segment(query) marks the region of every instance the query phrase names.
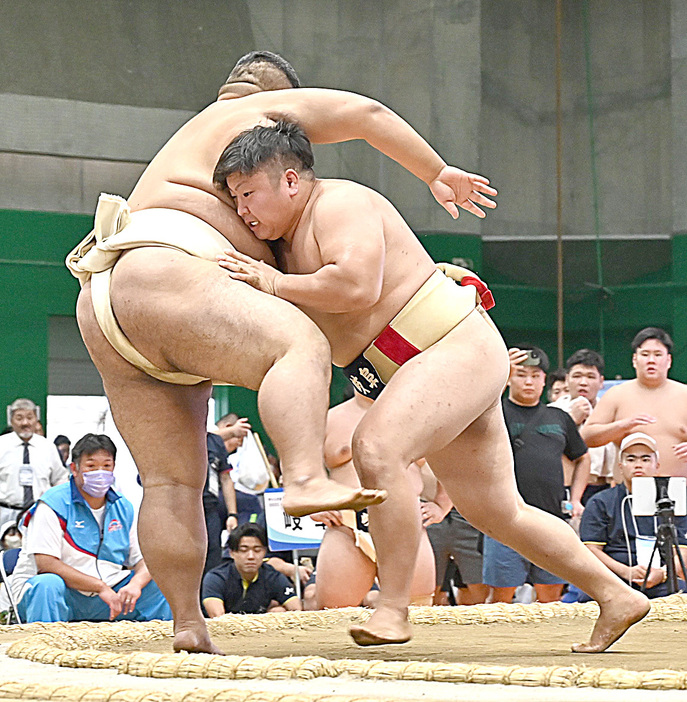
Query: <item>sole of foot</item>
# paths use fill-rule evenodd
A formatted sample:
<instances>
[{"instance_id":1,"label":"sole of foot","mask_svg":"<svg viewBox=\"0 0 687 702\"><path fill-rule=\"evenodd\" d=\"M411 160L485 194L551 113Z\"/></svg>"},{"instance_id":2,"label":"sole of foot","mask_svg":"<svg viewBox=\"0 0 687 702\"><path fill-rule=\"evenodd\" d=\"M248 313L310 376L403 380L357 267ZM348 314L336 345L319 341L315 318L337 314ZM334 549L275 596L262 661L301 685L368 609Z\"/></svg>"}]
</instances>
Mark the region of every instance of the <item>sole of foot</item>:
<instances>
[{"instance_id":1,"label":"sole of foot","mask_svg":"<svg viewBox=\"0 0 687 702\"><path fill-rule=\"evenodd\" d=\"M391 645L402 644L409 642L411 638L411 634L403 635L398 637L388 638L380 636L368 630L361 626L352 626L349 631L350 634L356 644L361 647L366 646Z\"/></svg>"},{"instance_id":2,"label":"sole of foot","mask_svg":"<svg viewBox=\"0 0 687 702\"><path fill-rule=\"evenodd\" d=\"M341 490L341 485L333 489L314 490L310 493L295 496L285 494L282 504L284 511L294 517L301 517L315 512L331 510L351 509L357 511L373 505L379 504L387 498L386 490L348 489Z\"/></svg>"}]
</instances>

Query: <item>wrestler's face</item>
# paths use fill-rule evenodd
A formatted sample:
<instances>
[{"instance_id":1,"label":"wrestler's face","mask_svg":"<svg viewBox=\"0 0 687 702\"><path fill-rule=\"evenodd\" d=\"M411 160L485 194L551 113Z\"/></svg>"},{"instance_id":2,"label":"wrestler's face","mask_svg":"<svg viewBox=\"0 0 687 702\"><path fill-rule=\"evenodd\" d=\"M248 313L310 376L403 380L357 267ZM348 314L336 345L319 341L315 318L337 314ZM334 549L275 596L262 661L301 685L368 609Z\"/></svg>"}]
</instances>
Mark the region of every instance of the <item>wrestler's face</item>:
<instances>
[{"instance_id":1,"label":"wrestler's face","mask_svg":"<svg viewBox=\"0 0 687 702\"><path fill-rule=\"evenodd\" d=\"M656 474L658 466L658 459L656 453L650 448L641 444L635 444L626 448L621 455L619 462L623 475L624 481L629 490L631 487L631 482L633 477L651 477Z\"/></svg>"},{"instance_id":2,"label":"wrestler's face","mask_svg":"<svg viewBox=\"0 0 687 702\"><path fill-rule=\"evenodd\" d=\"M567 376L567 381L571 399L575 399L580 396L584 397L588 400L593 403L604 382L604 378L595 366L588 366L580 364L575 364L570 370Z\"/></svg>"},{"instance_id":3,"label":"wrestler's face","mask_svg":"<svg viewBox=\"0 0 687 702\"><path fill-rule=\"evenodd\" d=\"M649 383L663 382L667 379L669 370L672 362L672 358L664 344L657 339L648 339L637 348L633 356L633 366L635 369L639 380Z\"/></svg>"},{"instance_id":4,"label":"wrestler's face","mask_svg":"<svg viewBox=\"0 0 687 702\"><path fill-rule=\"evenodd\" d=\"M296 172L291 169L284 172L275 174L273 169L257 171L249 175L237 173L231 175L226 179L230 194L237 204L237 212L251 231L258 239L271 241L279 239L287 233L297 219L294 209L293 197L299 191L292 176Z\"/></svg>"},{"instance_id":5,"label":"wrestler's face","mask_svg":"<svg viewBox=\"0 0 687 702\"><path fill-rule=\"evenodd\" d=\"M231 555L238 571L244 579L251 580L255 577L261 565L266 554L266 548L258 538L254 536L242 536L236 551L231 551Z\"/></svg>"},{"instance_id":6,"label":"wrestler's face","mask_svg":"<svg viewBox=\"0 0 687 702\"><path fill-rule=\"evenodd\" d=\"M546 374L539 367L518 365L514 369L509 382L509 398L517 404L524 406L534 406L539 402L545 386Z\"/></svg>"},{"instance_id":7,"label":"wrestler's face","mask_svg":"<svg viewBox=\"0 0 687 702\"><path fill-rule=\"evenodd\" d=\"M13 412L10 420L12 429L23 441L29 441L35 432L38 419L34 410L26 410L18 409Z\"/></svg>"}]
</instances>

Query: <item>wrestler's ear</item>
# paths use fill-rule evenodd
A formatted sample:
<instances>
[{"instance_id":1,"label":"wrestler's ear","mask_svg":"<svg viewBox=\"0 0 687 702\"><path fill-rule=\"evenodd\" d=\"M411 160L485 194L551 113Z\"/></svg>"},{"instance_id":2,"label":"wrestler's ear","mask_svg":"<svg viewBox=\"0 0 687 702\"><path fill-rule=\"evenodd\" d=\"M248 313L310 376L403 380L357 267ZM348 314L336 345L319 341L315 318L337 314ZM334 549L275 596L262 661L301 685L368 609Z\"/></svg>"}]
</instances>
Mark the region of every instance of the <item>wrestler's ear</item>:
<instances>
[{"instance_id":1,"label":"wrestler's ear","mask_svg":"<svg viewBox=\"0 0 687 702\"><path fill-rule=\"evenodd\" d=\"M298 193L300 184L300 178L298 173L295 169L289 168L284 172L283 177L286 183L288 193L291 195L295 195Z\"/></svg>"}]
</instances>

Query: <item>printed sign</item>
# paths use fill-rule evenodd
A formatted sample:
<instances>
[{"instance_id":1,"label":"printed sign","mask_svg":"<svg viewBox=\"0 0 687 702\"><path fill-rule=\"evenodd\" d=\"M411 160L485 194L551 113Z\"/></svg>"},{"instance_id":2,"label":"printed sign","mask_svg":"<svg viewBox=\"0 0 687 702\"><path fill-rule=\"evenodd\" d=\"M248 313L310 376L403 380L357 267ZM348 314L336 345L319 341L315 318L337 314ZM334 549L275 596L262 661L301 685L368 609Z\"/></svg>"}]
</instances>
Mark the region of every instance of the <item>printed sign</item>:
<instances>
[{"instance_id":1,"label":"printed sign","mask_svg":"<svg viewBox=\"0 0 687 702\"><path fill-rule=\"evenodd\" d=\"M326 528L324 524L312 520L309 516L303 517L293 517L285 513L282 508L283 489L266 489L264 495L265 513L269 546L270 551L302 550L319 547Z\"/></svg>"}]
</instances>

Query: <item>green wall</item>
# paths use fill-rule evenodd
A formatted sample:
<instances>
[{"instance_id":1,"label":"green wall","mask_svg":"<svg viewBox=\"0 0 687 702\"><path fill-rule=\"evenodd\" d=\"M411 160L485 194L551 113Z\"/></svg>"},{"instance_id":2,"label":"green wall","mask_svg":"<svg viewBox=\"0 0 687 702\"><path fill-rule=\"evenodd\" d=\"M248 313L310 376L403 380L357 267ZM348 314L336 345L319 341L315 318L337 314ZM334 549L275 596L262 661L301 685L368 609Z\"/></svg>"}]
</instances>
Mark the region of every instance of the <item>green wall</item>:
<instances>
[{"instance_id":1,"label":"green wall","mask_svg":"<svg viewBox=\"0 0 687 702\"><path fill-rule=\"evenodd\" d=\"M79 215L0 210L0 369L0 408L4 408L18 397L28 397L45 409L48 383L48 320L51 315L73 316L79 285L66 269L63 262L67 252L89 231L93 217Z\"/></svg>"},{"instance_id":2,"label":"green wall","mask_svg":"<svg viewBox=\"0 0 687 702\"><path fill-rule=\"evenodd\" d=\"M90 230L91 216L37 212L0 210L0 368L0 406L4 407L19 396L27 396L44 407L48 384L48 323L50 315L73 316L79 285L62 264L66 254ZM675 343L672 378L687 382L687 286L681 281L687 281L687 234L672 239L672 260L669 265L636 279L608 287L602 302L599 293L574 283L565 289L565 356L584 346L600 349L599 310L603 308L603 340L608 376L632 377L629 344L635 333L644 326L661 326L674 335ZM497 304L492 313L508 344L530 341L545 349L556 363L556 293L551 285L528 286L504 273L487 260L481 238L473 235L426 233L419 236L425 247L436 261L468 260L489 283L495 295ZM256 428L260 429L255 393L241 388L223 387L214 389L218 416L231 410L248 417ZM334 404L341 400L346 381L339 370L334 369L331 397Z\"/></svg>"}]
</instances>

